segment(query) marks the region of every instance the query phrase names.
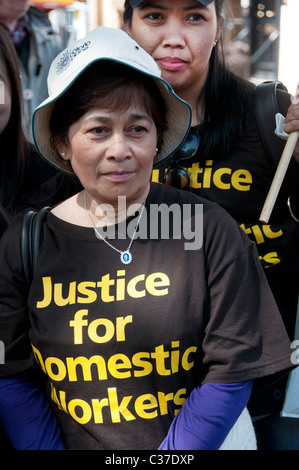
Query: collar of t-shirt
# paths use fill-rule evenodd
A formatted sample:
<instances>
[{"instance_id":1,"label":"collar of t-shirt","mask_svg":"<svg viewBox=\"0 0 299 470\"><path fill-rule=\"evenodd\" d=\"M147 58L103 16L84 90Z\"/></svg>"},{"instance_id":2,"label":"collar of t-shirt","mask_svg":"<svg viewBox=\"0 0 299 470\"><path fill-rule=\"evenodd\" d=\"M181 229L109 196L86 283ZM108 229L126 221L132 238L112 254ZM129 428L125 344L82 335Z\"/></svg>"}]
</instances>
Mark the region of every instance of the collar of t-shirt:
<instances>
[{"instance_id":1,"label":"collar of t-shirt","mask_svg":"<svg viewBox=\"0 0 299 470\"><path fill-rule=\"evenodd\" d=\"M31 33L31 28L29 16L27 14L18 20L18 21L15 26L16 27L8 28L0 19L0 24L6 29L11 39L14 44L18 44L22 42L27 35Z\"/></svg>"}]
</instances>

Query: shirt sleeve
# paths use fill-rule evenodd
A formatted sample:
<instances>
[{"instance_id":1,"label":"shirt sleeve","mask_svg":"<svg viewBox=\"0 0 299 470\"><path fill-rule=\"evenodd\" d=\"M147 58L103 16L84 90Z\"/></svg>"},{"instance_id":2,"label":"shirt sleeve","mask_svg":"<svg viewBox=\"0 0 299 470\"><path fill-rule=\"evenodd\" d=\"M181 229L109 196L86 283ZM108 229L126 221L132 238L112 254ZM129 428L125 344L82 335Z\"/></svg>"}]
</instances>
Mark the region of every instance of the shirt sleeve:
<instances>
[{"instance_id":1,"label":"shirt sleeve","mask_svg":"<svg viewBox=\"0 0 299 470\"><path fill-rule=\"evenodd\" d=\"M0 425L3 429L15 450L66 450L59 426L49 403L36 383L32 373L25 373L18 375L0 379Z\"/></svg>"},{"instance_id":2,"label":"shirt sleeve","mask_svg":"<svg viewBox=\"0 0 299 470\"><path fill-rule=\"evenodd\" d=\"M221 445L248 402L252 388L252 381L227 384L205 384L194 389L181 410L173 421L166 437L159 448L159 450L217 450Z\"/></svg>"},{"instance_id":3,"label":"shirt sleeve","mask_svg":"<svg viewBox=\"0 0 299 470\"><path fill-rule=\"evenodd\" d=\"M227 220L227 230L221 230L222 226L214 226L209 238L205 246L207 263L207 286L209 298L209 313L205 329L205 335L202 345L204 356L203 361L204 371L202 383L232 383L250 380L279 373L283 375L288 373L294 366L291 361L290 346L290 341L285 328L259 259L256 246L236 224ZM206 219L206 225L210 222Z\"/></svg>"}]
</instances>

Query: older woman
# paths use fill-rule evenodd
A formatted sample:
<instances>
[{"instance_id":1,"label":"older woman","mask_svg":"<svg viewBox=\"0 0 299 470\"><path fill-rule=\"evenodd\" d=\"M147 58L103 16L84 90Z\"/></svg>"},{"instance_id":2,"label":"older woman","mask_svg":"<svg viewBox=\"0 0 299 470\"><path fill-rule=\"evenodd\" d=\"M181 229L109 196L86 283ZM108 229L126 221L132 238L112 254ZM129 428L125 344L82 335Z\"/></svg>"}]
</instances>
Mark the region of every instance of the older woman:
<instances>
[{"instance_id":1,"label":"older woman","mask_svg":"<svg viewBox=\"0 0 299 470\"><path fill-rule=\"evenodd\" d=\"M154 60L122 31L98 27L57 57L49 72L49 98L34 112L33 133L36 146L42 157L64 172L77 175L84 190L53 208L47 216L43 228L43 238L31 285L25 283L20 250L21 217L4 236L0 251L0 319L2 340L6 348L6 363L0 367L2 390L2 409L11 411L25 406L30 420L30 408L22 395L9 393L19 387L19 378L34 372L37 363L47 382L47 391L67 449L218 449L226 443L232 428L245 416L247 434L236 444L231 441L231 448L255 448L253 429L245 409L254 379L267 375L287 371L291 368L289 342L263 274L254 246L223 209L189 193L150 182L152 167L165 159L180 146L189 130L191 119L190 107L178 97L161 77ZM46 433L43 406L36 404L37 418L26 424L36 432L42 426L44 438L56 435L51 420L50 433ZM49 438L46 448L55 448L58 444ZM267 326L271 315L271 335Z\"/></svg>"}]
</instances>

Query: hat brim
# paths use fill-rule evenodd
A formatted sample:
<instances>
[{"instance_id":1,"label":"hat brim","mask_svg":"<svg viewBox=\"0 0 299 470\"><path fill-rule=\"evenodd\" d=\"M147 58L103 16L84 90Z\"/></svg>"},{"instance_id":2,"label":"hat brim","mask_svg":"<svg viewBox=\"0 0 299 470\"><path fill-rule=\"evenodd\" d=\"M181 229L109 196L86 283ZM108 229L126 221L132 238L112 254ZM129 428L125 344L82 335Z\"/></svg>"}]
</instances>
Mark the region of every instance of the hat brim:
<instances>
[{"instance_id":1,"label":"hat brim","mask_svg":"<svg viewBox=\"0 0 299 470\"><path fill-rule=\"evenodd\" d=\"M138 73L152 77L158 86L166 105L167 113L167 124L168 128L163 136L163 143L153 161L153 166L156 166L171 156L182 144L185 140L191 126L192 111L190 106L176 95L169 84L163 79L145 72L140 71L132 66ZM81 69L75 77L64 90L56 95L52 95L37 107L33 113L32 120L32 128L33 140L38 153L55 167L64 172L73 175L74 172L69 161L63 159L53 147L50 140L50 122L55 103L93 63L101 61L107 61L116 62L131 67L127 64L109 57L100 57L91 62L84 68Z\"/></svg>"}]
</instances>

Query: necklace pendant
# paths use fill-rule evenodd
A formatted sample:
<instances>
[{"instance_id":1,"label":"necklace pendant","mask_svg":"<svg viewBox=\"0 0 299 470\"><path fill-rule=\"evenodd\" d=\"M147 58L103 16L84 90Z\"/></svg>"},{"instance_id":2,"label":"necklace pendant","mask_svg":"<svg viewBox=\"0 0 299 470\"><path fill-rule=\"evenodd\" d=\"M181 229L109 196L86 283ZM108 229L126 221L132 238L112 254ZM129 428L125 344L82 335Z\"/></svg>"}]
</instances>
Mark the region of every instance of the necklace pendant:
<instances>
[{"instance_id":1,"label":"necklace pendant","mask_svg":"<svg viewBox=\"0 0 299 470\"><path fill-rule=\"evenodd\" d=\"M128 251L124 251L123 253L122 251L120 258L122 263L126 265L130 264L132 260L132 256L130 252Z\"/></svg>"}]
</instances>

